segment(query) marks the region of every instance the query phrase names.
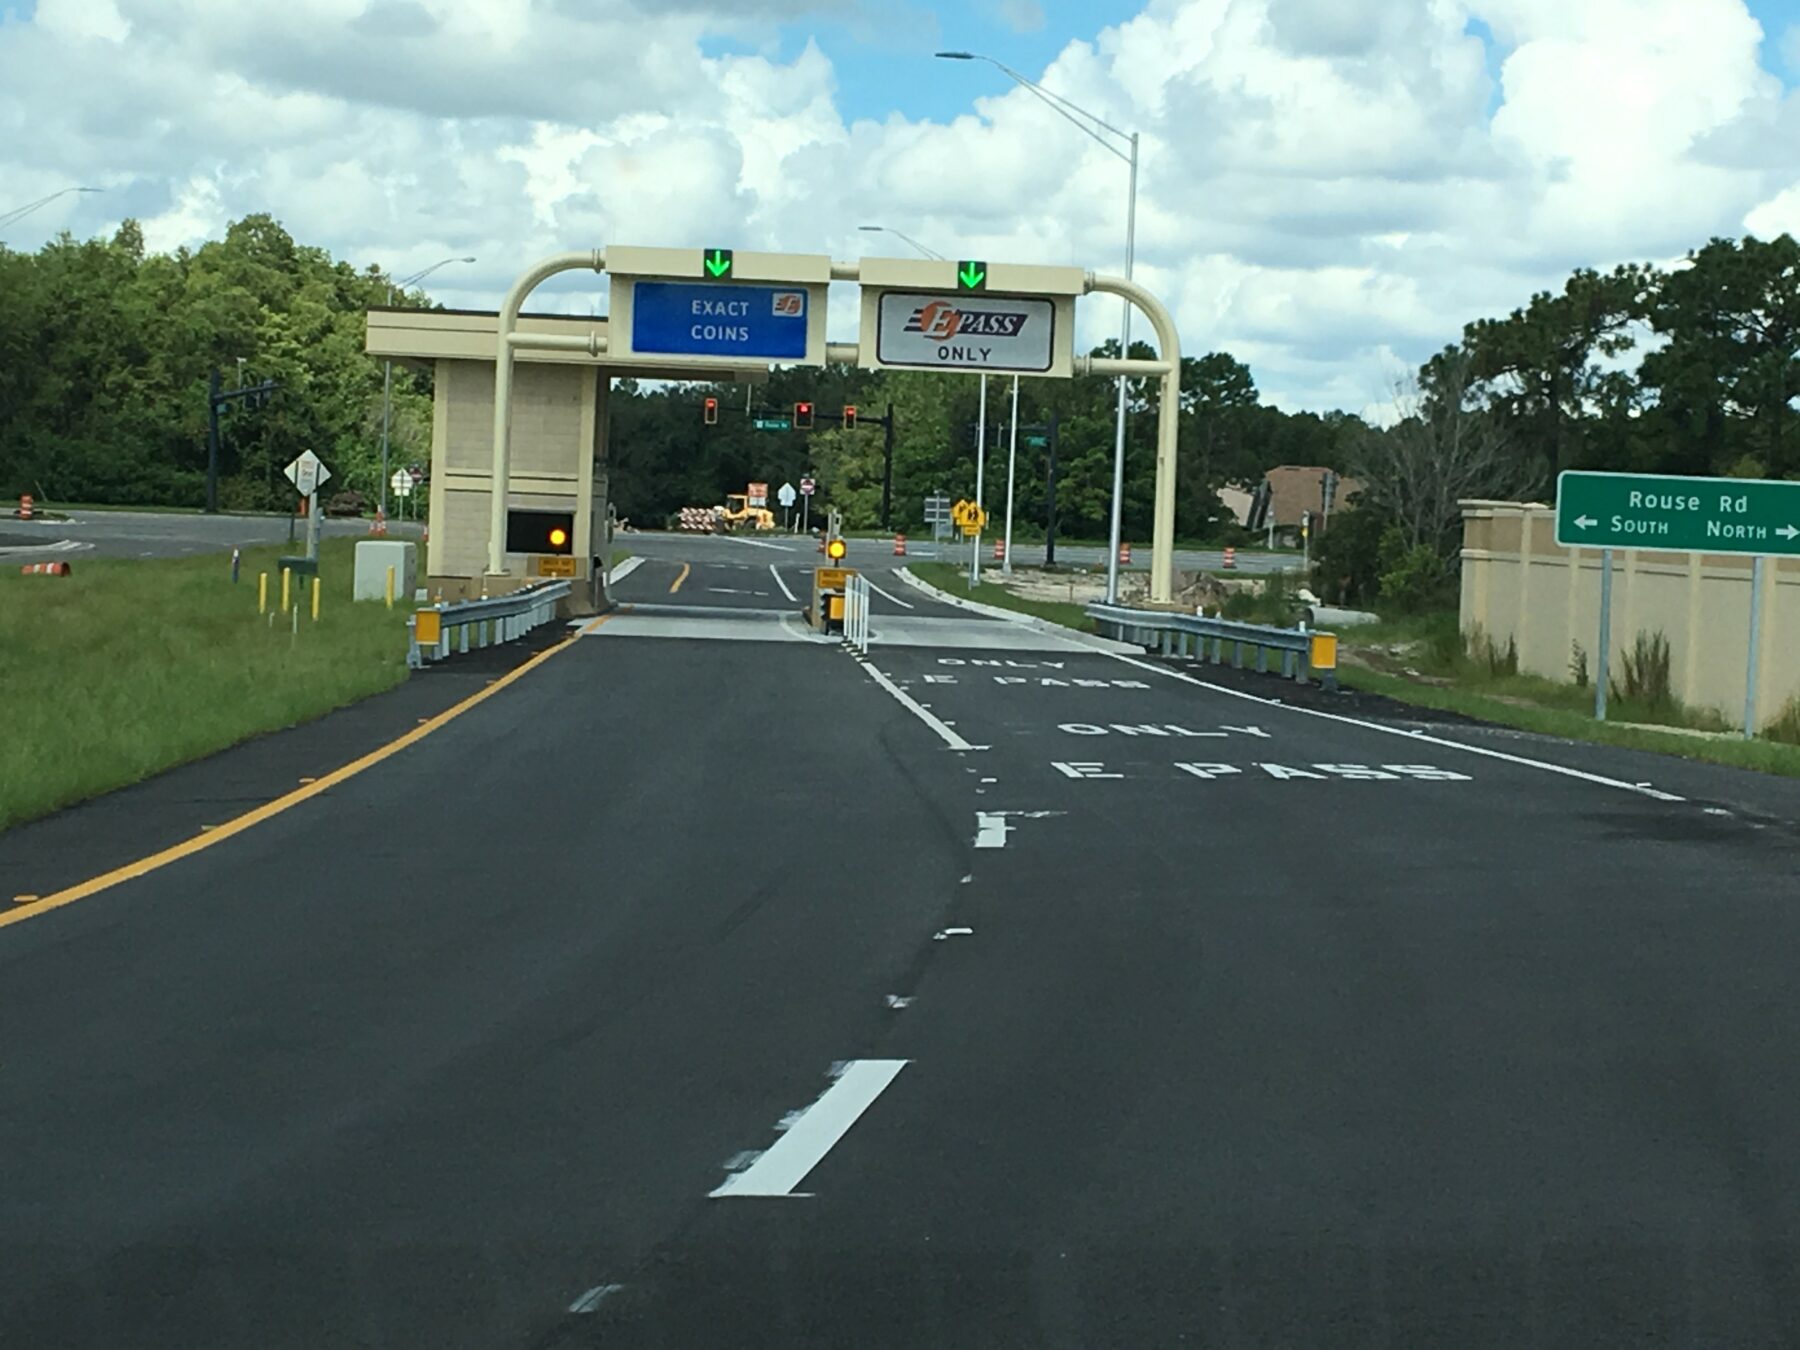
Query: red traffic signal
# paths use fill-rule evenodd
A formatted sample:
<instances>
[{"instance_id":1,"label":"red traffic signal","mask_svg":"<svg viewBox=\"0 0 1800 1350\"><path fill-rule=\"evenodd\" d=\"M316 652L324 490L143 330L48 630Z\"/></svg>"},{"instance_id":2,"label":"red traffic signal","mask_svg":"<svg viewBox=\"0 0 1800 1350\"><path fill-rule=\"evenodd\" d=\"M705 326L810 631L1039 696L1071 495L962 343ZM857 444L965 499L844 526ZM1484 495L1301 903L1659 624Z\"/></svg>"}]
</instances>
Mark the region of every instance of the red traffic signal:
<instances>
[{"instance_id":1,"label":"red traffic signal","mask_svg":"<svg viewBox=\"0 0 1800 1350\"><path fill-rule=\"evenodd\" d=\"M843 410L842 419L842 425L845 430L855 430L857 417L857 408L853 405L846 405Z\"/></svg>"},{"instance_id":2,"label":"red traffic signal","mask_svg":"<svg viewBox=\"0 0 1800 1350\"><path fill-rule=\"evenodd\" d=\"M718 399L714 397L705 397L704 402L703 420L705 425L715 425L718 420Z\"/></svg>"},{"instance_id":3,"label":"red traffic signal","mask_svg":"<svg viewBox=\"0 0 1800 1350\"><path fill-rule=\"evenodd\" d=\"M813 425L813 404L809 402L796 402L794 406L793 425L795 429L811 429Z\"/></svg>"}]
</instances>

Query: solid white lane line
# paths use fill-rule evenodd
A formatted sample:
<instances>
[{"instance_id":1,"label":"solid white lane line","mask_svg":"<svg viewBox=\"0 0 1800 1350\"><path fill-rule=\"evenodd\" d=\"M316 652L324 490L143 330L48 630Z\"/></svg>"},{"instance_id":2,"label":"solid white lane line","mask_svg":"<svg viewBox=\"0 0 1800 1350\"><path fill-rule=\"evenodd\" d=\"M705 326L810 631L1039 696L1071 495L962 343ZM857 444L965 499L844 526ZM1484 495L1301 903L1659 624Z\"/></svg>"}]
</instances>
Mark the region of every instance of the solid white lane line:
<instances>
[{"instance_id":1,"label":"solid white lane line","mask_svg":"<svg viewBox=\"0 0 1800 1350\"><path fill-rule=\"evenodd\" d=\"M1011 827L1007 823L1005 813L987 812L977 812L977 831L973 846L978 849L996 849L1005 847L1007 835Z\"/></svg>"},{"instance_id":2,"label":"solid white lane line","mask_svg":"<svg viewBox=\"0 0 1800 1350\"><path fill-rule=\"evenodd\" d=\"M796 551L779 545L729 534L714 536L739 544L765 548L785 552L791 552Z\"/></svg>"},{"instance_id":3,"label":"solid white lane line","mask_svg":"<svg viewBox=\"0 0 1800 1350\"><path fill-rule=\"evenodd\" d=\"M872 664L859 659L858 664L885 690L912 713L937 733L952 750L969 751L987 748L974 746L897 686Z\"/></svg>"},{"instance_id":4,"label":"solid white lane line","mask_svg":"<svg viewBox=\"0 0 1800 1350\"><path fill-rule=\"evenodd\" d=\"M870 589L886 598L895 604L910 610L916 607L912 603L902 600L869 580ZM866 581L867 575L863 574Z\"/></svg>"},{"instance_id":5,"label":"solid white lane line","mask_svg":"<svg viewBox=\"0 0 1800 1350\"><path fill-rule=\"evenodd\" d=\"M746 1170L732 1175L709 1195L714 1198L740 1196L778 1197L792 1195L795 1188L882 1093L909 1061L903 1060L858 1060L847 1062L843 1071L821 1096L794 1121L771 1148L765 1152Z\"/></svg>"},{"instance_id":6,"label":"solid white lane line","mask_svg":"<svg viewBox=\"0 0 1800 1350\"><path fill-rule=\"evenodd\" d=\"M769 569L777 584L789 601L797 603L797 597L791 590L779 573L775 564L771 563Z\"/></svg>"},{"instance_id":7,"label":"solid white lane line","mask_svg":"<svg viewBox=\"0 0 1800 1350\"><path fill-rule=\"evenodd\" d=\"M1424 732L1389 726L1343 715L1286 703L1218 685L1132 657L1112 653L1114 658L1128 664L1215 692L1289 711L1401 737L1410 741L1432 744L1626 791L1667 802L1685 802L1685 798L1642 784L1627 782L1548 762L1433 736Z\"/></svg>"}]
</instances>

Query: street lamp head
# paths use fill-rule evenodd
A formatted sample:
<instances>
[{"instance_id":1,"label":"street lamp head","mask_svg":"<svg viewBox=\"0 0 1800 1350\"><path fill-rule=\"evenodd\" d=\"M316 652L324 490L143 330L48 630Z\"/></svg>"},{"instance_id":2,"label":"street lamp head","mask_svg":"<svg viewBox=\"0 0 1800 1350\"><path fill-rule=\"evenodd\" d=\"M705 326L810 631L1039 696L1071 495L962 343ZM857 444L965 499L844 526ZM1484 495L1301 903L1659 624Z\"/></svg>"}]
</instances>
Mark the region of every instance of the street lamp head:
<instances>
[{"instance_id":1,"label":"street lamp head","mask_svg":"<svg viewBox=\"0 0 1800 1350\"><path fill-rule=\"evenodd\" d=\"M472 264L476 262L477 258L473 256L467 256L456 259L459 263Z\"/></svg>"},{"instance_id":2,"label":"street lamp head","mask_svg":"<svg viewBox=\"0 0 1800 1350\"><path fill-rule=\"evenodd\" d=\"M885 232L885 227L879 225L866 224L858 226L858 230L865 232Z\"/></svg>"},{"instance_id":3,"label":"street lamp head","mask_svg":"<svg viewBox=\"0 0 1800 1350\"><path fill-rule=\"evenodd\" d=\"M971 60L977 59L975 54L967 51L941 51L934 54L938 59Z\"/></svg>"}]
</instances>

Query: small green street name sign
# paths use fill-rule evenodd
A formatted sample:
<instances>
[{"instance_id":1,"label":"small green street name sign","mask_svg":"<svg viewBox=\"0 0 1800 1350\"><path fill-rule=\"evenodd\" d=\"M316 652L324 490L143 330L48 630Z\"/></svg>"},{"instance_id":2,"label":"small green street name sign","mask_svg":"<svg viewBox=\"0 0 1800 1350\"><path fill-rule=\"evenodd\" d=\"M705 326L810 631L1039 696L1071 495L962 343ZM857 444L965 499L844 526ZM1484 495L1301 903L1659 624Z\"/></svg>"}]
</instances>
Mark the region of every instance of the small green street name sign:
<instances>
[{"instance_id":1,"label":"small green street name sign","mask_svg":"<svg viewBox=\"0 0 1800 1350\"><path fill-rule=\"evenodd\" d=\"M1567 471L1558 476L1555 538L1558 545L1597 548L1632 548L1681 552L1800 556L1800 482Z\"/></svg>"},{"instance_id":2,"label":"small green street name sign","mask_svg":"<svg viewBox=\"0 0 1800 1350\"><path fill-rule=\"evenodd\" d=\"M791 417L787 416L780 417L759 417L752 420L753 429L763 431L791 431Z\"/></svg>"}]
</instances>

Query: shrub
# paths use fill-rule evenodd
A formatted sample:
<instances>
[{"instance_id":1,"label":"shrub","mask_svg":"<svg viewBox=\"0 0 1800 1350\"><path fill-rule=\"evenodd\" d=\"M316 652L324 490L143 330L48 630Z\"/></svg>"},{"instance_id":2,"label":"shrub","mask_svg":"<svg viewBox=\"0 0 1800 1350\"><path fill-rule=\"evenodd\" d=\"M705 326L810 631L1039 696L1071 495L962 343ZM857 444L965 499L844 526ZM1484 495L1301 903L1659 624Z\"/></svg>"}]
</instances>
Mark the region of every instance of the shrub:
<instances>
[{"instance_id":1,"label":"shrub","mask_svg":"<svg viewBox=\"0 0 1800 1350\"><path fill-rule=\"evenodd\" d=\"M1673 712L1677 705L1672 691L1670 645L1666 636L1660 631L1653 634L1638 633L1631 648L1620 652L1619 675L1609 679L1609 697L1639 703L1654 712Z\"/></svg>"},{"instance_id":2,"label":"shrub","mask_svg":"<svg viewBox=\"0 0 1800 1350\"><path fill-rule=\"evenodd\" d=\"M1576 641L1571 646L1571 656L1568 669L1572 680L1578 688L1587 689L1589 682L1588 656L1585 649Z\"/></svg>"},{"instance_id":3,"label":"shrub","mask_svg":"<svg viewBox=\"0 0 1800 1350\"><path fill-rule=\"evenodd\" d=\"M1383 534L1380 545L1380 593L1387 605L1401 613L1418 613L1446 603L1452 573L1444 558L1428 544L1408 545L1399 526L1390 526Z\"/></svg>"}]
</instances>

